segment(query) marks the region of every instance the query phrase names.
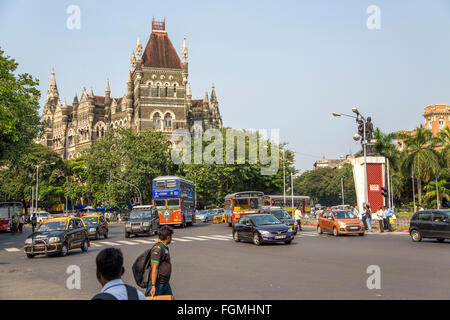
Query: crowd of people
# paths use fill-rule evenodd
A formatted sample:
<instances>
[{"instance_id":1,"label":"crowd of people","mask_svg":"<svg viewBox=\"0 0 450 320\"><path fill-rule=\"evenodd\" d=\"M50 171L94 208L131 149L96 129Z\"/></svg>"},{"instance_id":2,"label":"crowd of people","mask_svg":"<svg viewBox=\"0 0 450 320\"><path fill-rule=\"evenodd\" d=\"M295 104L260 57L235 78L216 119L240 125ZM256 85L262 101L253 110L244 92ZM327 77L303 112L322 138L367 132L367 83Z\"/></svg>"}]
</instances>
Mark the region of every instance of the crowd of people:
<instances>
[{"instance_id":1,"label":"crowd of people","mask_svg":"<svg viewBox=\"0 0 450 320\"><path fill-rule=\"evenodd\" d=\"M373 232L372 226L372 222L378 221L379 227L379 232L384 232L384 230L388 230L388 232L393 232L392 226L394 223L394 219L396 219L394 211L392 208L387 208L383 206L380 206L378 211L374 212L373 213L370 207L370 204L364 204L362 212L359 212L357 208L353 206L352 209L354 215L357 216L364 225L366 231Z\"/></svg>"}]
</instances>

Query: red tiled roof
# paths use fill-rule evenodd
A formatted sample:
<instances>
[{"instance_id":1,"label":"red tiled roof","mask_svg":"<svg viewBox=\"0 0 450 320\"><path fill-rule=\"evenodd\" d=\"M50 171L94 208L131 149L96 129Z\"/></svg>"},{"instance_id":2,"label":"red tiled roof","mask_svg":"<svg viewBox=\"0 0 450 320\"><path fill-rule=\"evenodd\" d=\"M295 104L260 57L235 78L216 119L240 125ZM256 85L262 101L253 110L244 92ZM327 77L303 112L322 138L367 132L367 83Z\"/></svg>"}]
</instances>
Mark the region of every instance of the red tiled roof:
<instances>
[{"instance_id":1,"label":"red tiled roof","mask_svg":"<svg viewBox=\"0 0 450 320\"><path fill-rule=\"evenodd\" d=\"M168 36L166 32L152 32L149 40L146 46L142 59L142 65L145 67L169 68L176 69L182 69L183 66L179 57Z\"/></svg>"},{"instance_id":2,"label":"red tiled roof","mask_svg":"<svg viewBox=\"0 0 450 320\"><path fill-rule=\"evenodd\" d=\"M94 100L95 98L94 103L96 105L104 105L105 103L105 97L103 96L94 96Z\"/></svg>"}]
</instances>

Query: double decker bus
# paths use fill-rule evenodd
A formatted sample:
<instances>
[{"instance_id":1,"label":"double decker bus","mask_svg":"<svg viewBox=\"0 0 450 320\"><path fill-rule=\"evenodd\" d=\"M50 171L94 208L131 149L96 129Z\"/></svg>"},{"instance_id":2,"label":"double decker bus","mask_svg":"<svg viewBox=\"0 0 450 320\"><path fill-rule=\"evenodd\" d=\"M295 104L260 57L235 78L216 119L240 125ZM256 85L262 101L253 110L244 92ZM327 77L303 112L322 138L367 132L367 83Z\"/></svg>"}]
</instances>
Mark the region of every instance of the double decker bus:
<instances>
[{"instance_id":1,"label":"double decker bus","mask_svg":"<svg viewBox=\"0 0 450 320\"><path fill-rule=\"evenodd\" d=\"M291 208L287 212L294 210L300 206L303 213L309 213L311 210L310 205L311 207L311 201L309 196L290 196L286 195L286 198L282 195L264 195L263 202L264 206L272 207ZM292 197L293 199L293 209L292 206ZM285 198L285 202L284 201Z\"/></svg>"},{"instance_id":2,"label":"double decker bus","mask_svg":"<svg viewBox=\"0 0 450 320\"><path fill-rule=\"evenodd\" d=\"M10 231L12 223L11 224L12 217L15 215L18 219L18 215L22 213L23 205L21 202L1 202L0 205L0 231Z\"/></svg>"},{"instance_id":3,"label":"double decker bus","mask_svg":"<svg viewBox=\"0 0 450 320\"><path fill-rule=\"evenodd\" d=\"M231 226L240 218L245 215L258 213L258 210L262 207L264 194L263 192L255 191L246 191L244 192L239 192L227 195L225 198L225 204L224 206L227 218L228 225Z\"/></svg>"},{"instance_id":4,"label":"double decker bus","mask_svg":"<svg viewBox=\"0 0 450 320\"><path fill-rule=\"evenodd\" d=\"M157 209L159 214L160 224L175 225L186 227L186 225L192 225L195 220L195 184L191 181L175 176L162 176L154 179L152 183L153 197L152 203Z\"/></svg>"}]
</instances>

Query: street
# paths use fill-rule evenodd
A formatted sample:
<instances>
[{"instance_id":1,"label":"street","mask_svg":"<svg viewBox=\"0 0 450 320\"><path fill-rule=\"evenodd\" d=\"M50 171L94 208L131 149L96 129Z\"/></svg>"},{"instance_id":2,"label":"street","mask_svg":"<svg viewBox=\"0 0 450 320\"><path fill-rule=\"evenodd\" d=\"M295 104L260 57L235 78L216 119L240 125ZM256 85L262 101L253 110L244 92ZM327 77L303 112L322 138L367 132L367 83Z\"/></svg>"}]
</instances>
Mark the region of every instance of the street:
<instances>
[{"instance_id":1,"label":"street","mask_svg":"<svg viewBox=\"0 0 450 320\"><path fill-rule=\"evenodd\" d=\"M232 241L231 230L226 224L196 224L185 229L175 228L173 243L169 246L173 267L171 283L176 299L200 300L215 299L235 300L250 299L448 299L450 283L446 273L450 268L450 241L439 243L433 240L425 240L419 243L412 242L408 233L367 233L364 237L354 236L344 236L334 237L329 234L318 235L313 227L306 227L296 237L291 245L275 244L256 246L250 243ZM152 245L156 237L133 237L125 240L123 224L110 224L109 238L104 240L92 241L88 253L83 253L78 248L65 257L50 257L40 256L29 260L23 252L23 242L32 229L26 227L23 234L0 233L0 299L90 299L102 289L95 276L95 257L101 249L113 246L121 247L125 260L124 281L135 286L131 267L137 256ZM70 264L81 267L81 289L68 290L66 281L70 275L65 272ZM372 265L380 266L382 288L369 290L366 283L371 274L367 274L367 268Z\"/></svg>"}]
</instances>

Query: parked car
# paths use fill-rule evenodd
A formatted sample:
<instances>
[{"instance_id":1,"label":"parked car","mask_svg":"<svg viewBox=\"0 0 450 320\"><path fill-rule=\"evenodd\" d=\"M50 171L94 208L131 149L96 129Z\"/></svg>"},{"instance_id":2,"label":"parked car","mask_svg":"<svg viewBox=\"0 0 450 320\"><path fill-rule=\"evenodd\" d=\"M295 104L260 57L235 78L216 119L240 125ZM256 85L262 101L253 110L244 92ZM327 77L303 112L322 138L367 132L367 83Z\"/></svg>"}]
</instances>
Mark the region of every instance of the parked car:
<instances>
[{"instance_id":1,"label":"parked car","mask_svg":"<svg viewBox=\"0 0 450 320\"><path fill-rule=\"evenodd\" d=\"M37 211L39 212L35 212L37 220L37 224L39 224L44 221L48 219L51 219L52 217L50 213L43 211Z\"/></svg>"},{"instance_id":2,"label":"parked car","mask_svg":"<svg viewBox=\"0 0 450 320\"><path fill-rule=\"evenodd\" d=\"M199 222L206 223L210 221L213 221L214 217L214 212L211 210L201 210L197 213L196 214L196 221Z\"/></svg>"},{"instance_id":3,"label":"parked car","mask_svg":"<svg viewBox=\"0 0 450 320\"><path fill-rule=\"evenodd\" d=\"M71 249L80 248L83 252L87 251L90 244L86 227L82 220L79 218L64 217L66 218L58 218L48 219L44 221L37 228L25 241L24 251L29 259L41 254L49 255L58 254L65 257Z\"/></svg>"},{"instance_id":4,"label":"parked car","mask_svg":"<svg viewBox=\"0 0 450 320\"><path fill-rule=\"evenodd\" d=\"M236 242L243 240L251 241L256 245L269 242L283 242L287 244L291 244L293 237L293 233L291 229L272 215L268 214L253 214L251 215L246 215L239 219L233 226L232 232L233 238Z\"/></svg>"},{"instance_id":5,"label":"parked car","mask_svg":"<svg viewBox=\"0 0 450 320\"><path fill-rule=\"evenodd\" d=\"M331 211L327 210L320 215L318 220L317 231L320 235L324 232L331 232L335 236L342 234L357 234L364 237L365 230L364 226L358 218L350 211L338 210Z\"/></svg>"},{"instance_id":6,"label":"parked car","mask_svg":"<svg viewBox=\"0 0 450 320\"><path fill-rule=\"evenodd\" d=\"M152 205L141 205L137 206L134 206L125 225L125 237L128 238L132 235L144 234L147 235L156 235L160 224L159 221L159 215L157 209Z\"/></svg>"},{"instance_id":7,"label":"parked car","mask_svg":"<svg viewBox=\"0 0 450 320\"><path fill-rule=\"evenodd\" d=\"M271 214L274 216L289 227L290 227L293 232L294 235L296 235L298 231L298 224L296 220L292 218L290 214L285 210L281 208L277 208L272 207L268 208L264 208L259 211L259 213L264 214Z\"/></svg>"},{"instance_id":8,"label":"parked car","mask_svg":"<svg viewBox=\"0 0 450 320\"><path fill-rule=\"evenodd\" d=\"M418 242L425 238L434 238L442 243L446 239L450 239L450 210L423 210L415 213L411 218L409 232L411 237L413 241Z\"/></svg>"},{"instance_id":9,"label":"parked car","mask_svg":"<svg viewBox=\"0 0 450 320\"><path fill-rule=\"evenodd\" d=\"M82 219L88 231L88 235L90 239L92 238L98 240L100 239L100 236L103 236L105 239L108 238L108 224L104 216L102 215L94 214L96 215L86 215L82 217Z\"/></svg>"}]
</instances>

